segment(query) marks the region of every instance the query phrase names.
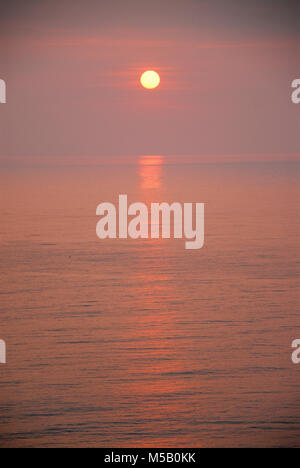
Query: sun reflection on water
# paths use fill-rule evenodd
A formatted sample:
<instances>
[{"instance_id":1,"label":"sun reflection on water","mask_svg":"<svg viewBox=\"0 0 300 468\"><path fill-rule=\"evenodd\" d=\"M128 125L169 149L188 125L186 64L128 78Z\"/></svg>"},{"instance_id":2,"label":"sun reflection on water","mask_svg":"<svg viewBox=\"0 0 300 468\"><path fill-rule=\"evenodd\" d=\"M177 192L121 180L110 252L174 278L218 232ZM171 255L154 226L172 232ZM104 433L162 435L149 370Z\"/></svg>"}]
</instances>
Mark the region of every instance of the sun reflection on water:
<instances>
[{"instance_id":1,"label":"sun reflection on water","mask_svg":"<svg viewBox=\"0 0 300 468\"><path fill-rule=\"evenodd\" d=\"M157 155L148 155L139 157L139 173L141 180L141 189L158 189L162 187L162 166L164 161L163 156Z\"/></svg>"}]
</instances>

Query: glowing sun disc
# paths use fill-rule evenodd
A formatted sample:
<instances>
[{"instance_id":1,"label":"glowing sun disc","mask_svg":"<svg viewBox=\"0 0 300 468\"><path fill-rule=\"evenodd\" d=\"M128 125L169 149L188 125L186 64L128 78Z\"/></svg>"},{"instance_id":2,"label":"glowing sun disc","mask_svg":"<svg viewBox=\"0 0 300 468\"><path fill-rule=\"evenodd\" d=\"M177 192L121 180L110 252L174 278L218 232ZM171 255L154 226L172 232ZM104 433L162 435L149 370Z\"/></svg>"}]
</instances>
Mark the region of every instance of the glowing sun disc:
<instances>
[{"instance_id":1,"label":"glowing sun disc","mask_svg":"<svg viewBox=\"0 0 300 468\"><path fill-rule=\"evenodd\" d=\"M149 89L153 89L159 86L160 82L160 77L158 73L152 70L148 70L143 73L140 79L141 84L144 88Z\"/></svg>"}]
</instances>

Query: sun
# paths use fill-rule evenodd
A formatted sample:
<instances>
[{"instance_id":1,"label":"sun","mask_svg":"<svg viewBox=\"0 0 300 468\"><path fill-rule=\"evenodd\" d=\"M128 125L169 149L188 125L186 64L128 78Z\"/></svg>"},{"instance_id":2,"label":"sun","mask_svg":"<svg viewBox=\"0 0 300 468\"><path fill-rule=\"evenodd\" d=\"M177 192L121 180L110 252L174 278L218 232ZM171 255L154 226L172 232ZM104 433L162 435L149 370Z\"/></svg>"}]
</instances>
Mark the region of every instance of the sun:
<instances>
[{"instance_id":1,"label":"sun","mask_svg":"<svg viewBox=\"0 0 300 468\"><path fill-rule=\"evenodd\" d=\"M140 82L143 87L147 89L153 89L158 87L160 83L160 77L158 73L152 70L147 70L149 71L146 71L141 75Z\"/></svg>"}]
</instances>

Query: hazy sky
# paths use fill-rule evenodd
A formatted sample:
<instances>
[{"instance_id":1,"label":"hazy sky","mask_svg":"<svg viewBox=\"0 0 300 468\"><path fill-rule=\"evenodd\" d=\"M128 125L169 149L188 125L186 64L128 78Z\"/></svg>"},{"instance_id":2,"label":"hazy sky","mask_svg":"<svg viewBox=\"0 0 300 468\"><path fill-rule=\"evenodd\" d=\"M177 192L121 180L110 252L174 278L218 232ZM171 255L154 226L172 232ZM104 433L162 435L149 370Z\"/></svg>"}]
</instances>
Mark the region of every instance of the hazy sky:
<instances>
[{"instance_id":1,"label":"hazy sky","mask_svg":"<svg viewBox=\"0 0 300 468\"><path fill-rule=\"evenodd\" d=\"M25 163L31 158L74 157L81 161L93 157L99 158L145 154L184 155L271 153L300 153L299 128L300 105L291 104L291 81L300 77L300 12L299 1L247 0L88 0L32 1L1 1L0 24L0 77L7 82L7 105L0 105L0 157L3 162L13 158ZM139 75L148 68L157 70L161 76L161 85L156 91L146 91L139 86Z\"/></svg>"}]
</instances>

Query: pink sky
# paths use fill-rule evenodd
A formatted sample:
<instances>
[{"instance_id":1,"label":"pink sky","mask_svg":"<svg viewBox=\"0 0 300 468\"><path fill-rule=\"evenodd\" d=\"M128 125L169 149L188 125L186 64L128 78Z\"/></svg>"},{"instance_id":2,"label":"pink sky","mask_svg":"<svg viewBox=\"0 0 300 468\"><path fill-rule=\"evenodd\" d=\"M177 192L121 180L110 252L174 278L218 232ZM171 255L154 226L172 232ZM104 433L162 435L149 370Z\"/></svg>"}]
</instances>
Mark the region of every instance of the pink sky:
<instances>
[{"instance_id":1,"label":"pink sky","mask_svg":"<svg viewBox=\"0 0 300 468\"><path fill-rule=\"evenodd\" d=\"M300 107L291 103L291 80L300 77L299 62L299 39L296 22L296 1L193 1L154 1L150 3L143 1L92 1L28 2L22 7L13 2L3 9L0 24L0 77L7 82L7 105L0 105L0 158L3 163L13 159L26 164L32 157L42 161L48 158L73 158L80 162L93 158L104 160L108 158L146 154L181 155L283 154L289 159L300 153L299 126ZM148 67L157 70L161 76L161 85L156 91L146 91L139 86L139 75Z\"/></svg>"}]
</instances>

